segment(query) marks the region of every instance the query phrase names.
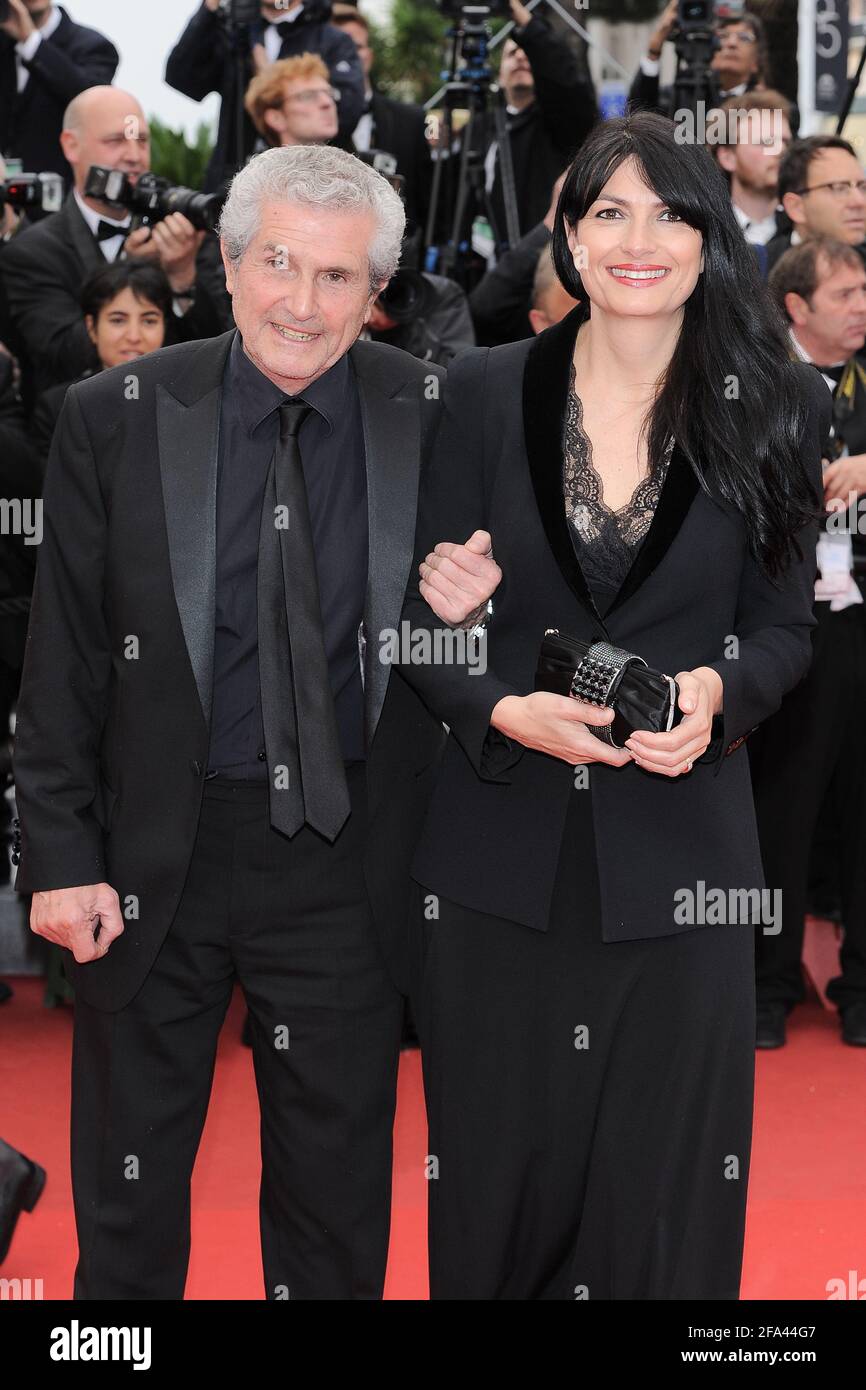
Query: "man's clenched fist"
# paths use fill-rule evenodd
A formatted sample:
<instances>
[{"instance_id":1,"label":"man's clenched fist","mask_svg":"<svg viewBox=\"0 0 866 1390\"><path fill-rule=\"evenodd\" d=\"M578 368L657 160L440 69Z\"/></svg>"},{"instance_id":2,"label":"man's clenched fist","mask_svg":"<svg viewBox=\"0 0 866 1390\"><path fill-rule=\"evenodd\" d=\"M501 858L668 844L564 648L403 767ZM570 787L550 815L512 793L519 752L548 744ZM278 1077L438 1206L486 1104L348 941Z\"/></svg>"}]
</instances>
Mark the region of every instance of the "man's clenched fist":
<instances>
[{"instance_id":1,"label":"man's clenched fist","mask_svg":"<svg viewBox=\"0 0 866 1390\"><path fill-rule=\"evenodd\" d=\"M58 945L70 950L78 964L98 959L106 954L112 941L124 931L117 892L105 882L33 893L29 926L33 932Z\"/></svg>"}]
</instances>

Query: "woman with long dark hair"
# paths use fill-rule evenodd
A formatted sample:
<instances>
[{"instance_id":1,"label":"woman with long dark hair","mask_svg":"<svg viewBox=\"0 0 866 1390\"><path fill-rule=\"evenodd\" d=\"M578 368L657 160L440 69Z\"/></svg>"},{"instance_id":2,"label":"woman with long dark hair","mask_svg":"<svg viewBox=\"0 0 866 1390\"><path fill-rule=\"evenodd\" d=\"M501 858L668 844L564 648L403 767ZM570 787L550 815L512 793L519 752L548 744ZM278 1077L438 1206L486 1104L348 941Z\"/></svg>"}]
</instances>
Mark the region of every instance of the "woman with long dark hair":
<instances>
[{"instance_id":1,"label":"woman with long dark hair","mask_svg":"<svg viewBox=\"0 0 866 1390\"><path fill-rule=\"evenodd\" d=\"M438 626L426 603L454 573L439 537L489 530L502 577L484 641L461 661L423 663L423 643L406 644L403 671L451 732L412 873L420 884L417 1009L429 1116L431 1296L440 1299L737 1299L739 1290L752 1123L754 1048L753 931L775 929L775 905L762 876L744 739L809 667L822 440L829 422L829 394L814 367L790 362L785 333L734 218L723 178L704 148L679 143L667 118L641 112L597 126L567 174L557 209L552 252L561 283L581 302L567 318L532 341L464 352L449 369L443 426L421 500L417 541L420 581L408 592L404 616L415 630ZM533 686L541 641L548 628L587 642L605 641L678 680L681 721L665 733L633 733L621 747L603 741L610 711Z\"/></svg>"}]
</instances>

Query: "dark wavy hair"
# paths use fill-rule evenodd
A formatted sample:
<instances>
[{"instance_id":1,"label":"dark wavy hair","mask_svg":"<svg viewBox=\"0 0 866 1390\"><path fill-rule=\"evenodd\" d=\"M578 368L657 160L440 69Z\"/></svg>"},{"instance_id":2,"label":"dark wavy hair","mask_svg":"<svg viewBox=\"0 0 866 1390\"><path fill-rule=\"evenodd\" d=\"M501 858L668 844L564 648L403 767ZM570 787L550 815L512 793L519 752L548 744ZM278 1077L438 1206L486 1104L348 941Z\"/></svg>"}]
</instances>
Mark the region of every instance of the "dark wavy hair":
<instances>
[{"instance_id":1,"label":"dark wavy hair","mask_svg":"<svg viewBox=\"0 0 866 1390\"><path fill-rule=\"evenodd\" d=\"M589 317L591 307L567 243L567 230L581 220L619 166L634 156L645 183L663 203L703 236L704 269L685 305L681 333L647 418L650 471L658 469L667 440L673 435L690 462L704 491L741 513L752 553L767 575L774 578L794 554L801 555L796 533L820 514L819 500L800 459L801 438L808 412L797 377L785 322L760 278L755 257L733 214L726 179L703 145L677 142L673 121L656 113L640 111L596 124L568 171L556 209L552 246L557 275L570 294L581 301L580 319ZM725 387L733 379L737 382L738 399L727 399Z\"/></svg>"}]
</instances>

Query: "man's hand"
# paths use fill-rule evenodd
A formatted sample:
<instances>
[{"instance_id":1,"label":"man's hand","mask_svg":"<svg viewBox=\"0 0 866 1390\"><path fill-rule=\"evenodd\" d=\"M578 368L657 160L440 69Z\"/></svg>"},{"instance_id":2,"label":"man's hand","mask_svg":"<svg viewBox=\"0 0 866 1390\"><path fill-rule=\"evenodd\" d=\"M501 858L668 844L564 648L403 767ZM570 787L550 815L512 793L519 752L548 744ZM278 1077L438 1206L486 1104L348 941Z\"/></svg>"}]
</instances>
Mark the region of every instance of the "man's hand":
<instances>
[{"instance_id":1,"label":"man's hand","mask_svg":"<svg viewBox=\"0 0 866 1390\"><path fill-rule=\"evenodd\" d=\"M128 258L157 261L164 271L174 292L188 288L195 279L196 267L196 255L205 237L205 232L197 230L183 214L175 212L157 223L152 228L142 227L131 233L126 239L125 248Z\"/></svg>"},{"instance_id":2,"label":"man's hand","mask_svg":"<svg viewBox=\"0 0 866 1390\"><path fill-rule=\"evenodd\" d=\"M439 618L453 626L465 625L470 616L476 621L502 579L502 573L492 556L492 540L488 532L477 529L465 544L440 542L419 566L421 596Z\"/></svg>"},{"instance_id":3,"label":"man's hand","mask_svg":"<svg viewBox=\"0 0 866 1390\"><path fill-rule=\"evenodd\" d=\"M266 67L269 66L269 61L265 47L262 43L254 43L251 49L252 61L255 75L259 73Z\"/></svg>"},{"instance_id":4,"label":"man's hand","mask_svg":"<svg viewBox=\"0 0 866 1390\"><path fill-rule=\"evenodd\" d=\"M677 18L678 0L669 0L661 16L656 30L652 33L648 45L648 56L654 59L659 57L664 43L668 38Z\"/></svg>"},{"instance_id":5,"label":"man's hand","mask_svg":"<svg viewBox=\"0 0 866 1390\"><path fill-rule=\"evenodd\" d=\"M826 506L833 502L842 503L847 507L850 493L866 493L866 454L844 456L831 463L824 469L823 478Z\"/></svg>"},{"instance_id":6,"label":"man's hand","mask_svg":"<svg viewBox=\"0 0 866 1390\"><path fill-rule=\"evenodd\" d=\"M93 884L33 893L30 917L31 930L53 943L70 950L78 964L101 958L106 954L113 940L123 932L124 926L117 893L108 883Z\"/></svg>"},{"instance_id":7,"label":"man's hand","mask_svg":"<svg viewBox=\"0 0 866 1390\"><path fill-rule=\"evenodd\" d=\"M28 10L21 0L9 0L9 14L6 20L0 23L0 29L10 35L16 43L25 42L37 29Z\"/></svg>"},{"instance_id":8,"label":"man's hand","mask_svg":"<svg viewBox=\"0 0 866 1390\"><path fill-rule=\"evenodd\" d=\"M571 697L541 691L525 696L506 696L496 704L490 718L491 725L507 736L528 747L562 760L573 766L594 762L620 767L631 761L633 756L627 750L610 747L595 736L588 726L608 725L614 717L611 709L588 704Z\"/></svg>"},{"instance_id":9,"label":"man's hand","mask_svg":"<svg viewBox=\"0 0 866 1390\"><path fill-rule=\"evenodd\" d=\"M678 704L685 716L675 729L665 733L634 732L625 743L637 763L644 770L673 778L691 771L694 761L705 752L711 740L713 716L722 710L723 686L721 678L713 669L704 667L678 673L676 679L680 688Z\"/></svg>"},{"instance_id":10,"label":"man's hand","mask_svg":"<svg viewBox=\"0 0 866 1390\"><path fill-rule=\"evenodd\" d=\"M522 28L526 26L532 18L532 12L518 0L510 0L510 7L513 20L518 28Z\"/></svg>"}]
</instances>

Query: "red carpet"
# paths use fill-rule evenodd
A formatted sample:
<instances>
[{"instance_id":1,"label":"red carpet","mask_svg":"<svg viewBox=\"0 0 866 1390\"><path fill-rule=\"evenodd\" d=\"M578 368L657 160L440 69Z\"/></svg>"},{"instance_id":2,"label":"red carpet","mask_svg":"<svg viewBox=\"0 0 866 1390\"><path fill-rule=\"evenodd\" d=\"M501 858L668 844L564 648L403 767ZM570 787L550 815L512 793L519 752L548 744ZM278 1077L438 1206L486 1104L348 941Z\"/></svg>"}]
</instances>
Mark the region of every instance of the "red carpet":
<instances>
[{"instance_id":1,"label":"red carpet","mask_svg":"<svg viewBox=\"0 0 866 1390\"><path fill-rule=\"evenodd\" d=\"M841 1044L836 1017L812 1002L798 1009L789 1023L789 1046L775 1053L758 1053L756 1112L743 1288L744 1299L826 1299L829 1279L866 1278L866 1051ZM2 1273L5 1278L42 1278L45 1299L69 1297L76 1254L68 1165L68 1086L71 1010L42 1008L42 981L12 980L16 996L0 1010L0 1135L48 1169L48 1184L34 1214L22 1216ZM222 1035L214 1091L193 1184L193 1246L187 1296L192 1299L260 1299L262 1294L257 1225L258 1177L258 1116L250 1053L239 1042L244 1007L236 996ZM394 1206L386 1298L402 1300L425 1299L425 1131L419 1055L403 1054L395 1137Z\"/></svg>"}]
</instances>

